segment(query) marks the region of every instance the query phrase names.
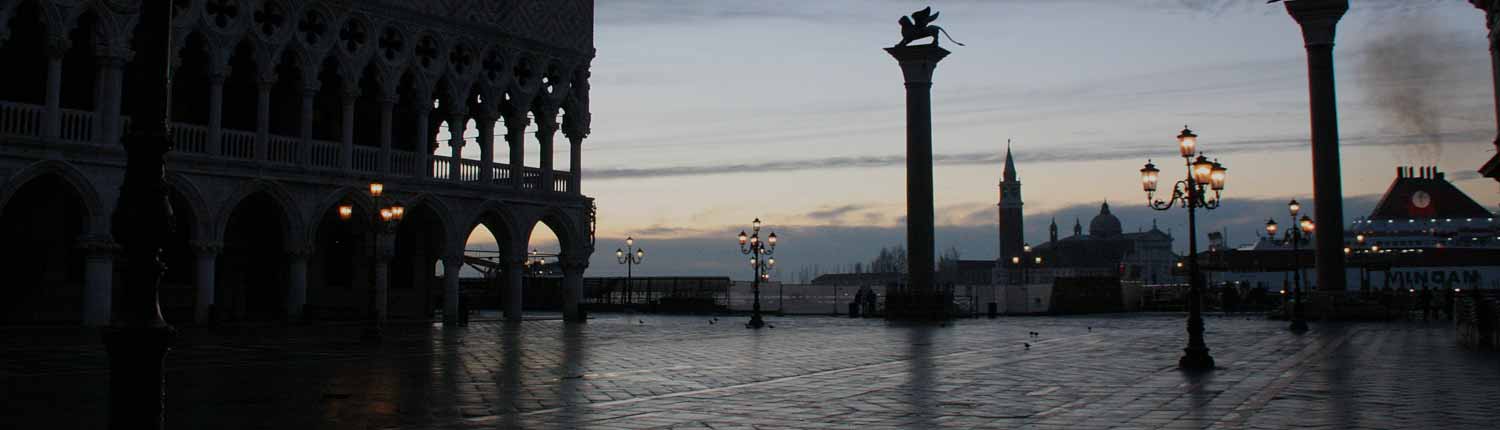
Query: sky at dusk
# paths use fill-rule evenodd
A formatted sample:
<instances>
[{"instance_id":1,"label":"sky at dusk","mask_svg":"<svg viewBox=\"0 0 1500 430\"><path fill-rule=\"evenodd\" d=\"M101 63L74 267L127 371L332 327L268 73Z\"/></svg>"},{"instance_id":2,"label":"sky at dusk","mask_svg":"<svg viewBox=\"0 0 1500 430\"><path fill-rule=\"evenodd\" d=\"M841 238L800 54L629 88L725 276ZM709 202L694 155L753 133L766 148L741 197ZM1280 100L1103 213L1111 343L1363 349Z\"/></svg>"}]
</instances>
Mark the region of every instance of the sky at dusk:
<instances>
[{"instance_id":1,"label":"sky at dusk","mask_svg":"<svg viewBox=\"0 0 1500 430\"><path fill-rule=\"evenodd\" d=\"M899 68L882 49L900 40L897 18L929 4L942 14L937 22L967 47L941 42L954 53L938 66L932 86L938 250L956 249L964 259L995 259L997 186L1007 139L1011 139L1024 192L1027 241L1040 244L1053 217L1067 237L1076 218L1086 224L1106 199L1128 232L1152 226L1173 231L1179 251L1186 249L1185 211L1155 212L1146 208L1136 172L1149 157L1164 166L1177 164L1175 136L1185 123L1200 135L1200 148L1230 168L1223 208L1200 216L1200 232L1225 231L1232 245L1253 241L1268 215L1283 217L1286 199L1312 200L1305 54L1298 28L1282 6L1249 0L845 0L785 1L599 0L596 9L596 57L591 68L592 134L583 146L584 190L598 205L598 243L589 276L624 275L612 252L631 234L648 253L636 276L693 275L751 277L733 236L758 217L781 237L778 277L792 282L802 267L816 265L824 272L871 259L879 248L904 241L905 189L904 92ZM1476 200L1495 211L1500 187L1473 171L1494 153L1495 111L1483 14L1463 0L1355 0L1339 27L1336 54L1345 212L1350 219L1367 213L1402 165L1436 165ZM549 231L538 231L532 246L546 251L558 249ZM471 249L493 248L481 231L471 238ZM1163 180L1182 174L1164 167Z\"/></svg>"}]
</instances>

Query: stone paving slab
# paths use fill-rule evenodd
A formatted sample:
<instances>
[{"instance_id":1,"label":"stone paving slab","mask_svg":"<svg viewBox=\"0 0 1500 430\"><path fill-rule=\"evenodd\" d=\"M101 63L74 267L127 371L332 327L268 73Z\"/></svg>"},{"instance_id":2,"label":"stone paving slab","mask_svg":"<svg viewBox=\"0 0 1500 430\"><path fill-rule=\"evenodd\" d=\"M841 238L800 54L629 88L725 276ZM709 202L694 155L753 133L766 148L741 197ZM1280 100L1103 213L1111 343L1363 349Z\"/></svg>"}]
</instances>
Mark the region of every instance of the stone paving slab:
<instances>
[{"instance_id":1,"label":"stone paving slab","mask_svg":"<svg viewBox=\"0 0 1500 430\"><path fill-rule=\"evenodd\" d=\"M167 360L169 428L457 428L821 428L1500 428L1500 355L1457 348L1451 325L1391 323L1317 325L1307 335L1288 334L1282 322L1211 316L1206 337L1220 368L1205 374L1185 374L1174 367L1185 341L1181 317L1162 315L1014 318L959 320L947 327L897 325L875 320L805 317L772 319L773 328L752 332L734 318L603 315L583 325L546 321L476 323L468 327L394 326L380 346L358 342L359 327L298 327L186 333ZM0 348L1 418L19 428L101 428L107 409L107 377L102 347L82 336L75 343L26 341L23 336L5 336Z\"/></svg>"}]
</instances>

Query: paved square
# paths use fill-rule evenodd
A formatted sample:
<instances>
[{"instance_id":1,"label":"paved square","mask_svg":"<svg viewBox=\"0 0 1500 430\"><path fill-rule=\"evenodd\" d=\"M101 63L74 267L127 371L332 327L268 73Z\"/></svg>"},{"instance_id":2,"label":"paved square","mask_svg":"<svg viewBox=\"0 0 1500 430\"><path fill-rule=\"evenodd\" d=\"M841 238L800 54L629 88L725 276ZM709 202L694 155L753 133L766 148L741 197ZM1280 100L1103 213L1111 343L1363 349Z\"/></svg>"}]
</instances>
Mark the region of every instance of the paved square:
<instances>
[{"instance_id":1,"label":"paved square","mask_svg":"<svg viewBox=\"0 0 1500 430\"><path fill-rule=\"evenodd\" d=\"M601 315L584 326L534 320L518 325L478 323L465 328L396 325L380 347L358 343L358 326L222 329L217 333L186 332L168 360L168 419L170 428L932 428L1500 428L1500 354L1458 349L1451 325L1409 323L1315 324L1312 332L1300 336L1285 332L1283 322L1210 316L1206 337L1220 368L1201 377L1180 373L1174 366L1184 340L1181 317L1161 315L1015 318L960 320L947 327L910 327L878 321L817 317L771 318L772 328L750 332L738 317L685 317ZM0 381L4 385L4 420L24 428L102 428L107 411L105 357L96 340L53 335L36 339L7 331Z\"/></svg>"}]
</instances>

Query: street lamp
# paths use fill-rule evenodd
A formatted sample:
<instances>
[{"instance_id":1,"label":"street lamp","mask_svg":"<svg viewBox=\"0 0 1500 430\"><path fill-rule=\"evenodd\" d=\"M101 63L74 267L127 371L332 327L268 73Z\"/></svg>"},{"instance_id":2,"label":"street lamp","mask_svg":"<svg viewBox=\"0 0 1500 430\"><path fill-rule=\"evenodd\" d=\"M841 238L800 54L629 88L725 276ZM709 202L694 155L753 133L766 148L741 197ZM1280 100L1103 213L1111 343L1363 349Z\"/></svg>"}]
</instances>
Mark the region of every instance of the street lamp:
<instances>
[{"instance_id":1,"label":"street lamp","mask_svg":"<svg viewBox=\"0 0 1500 430\"><path fill-rule=\"evenodd\" d=\"M1293 309L1292 321L1289 329L1296 332L1302 332L1308 330L1308 326L1305 320L1304 312L1302 269L1300 262L1300 244L1304 234L1311 234L1315 227L1313 221L1305 215L1298 217L1301 206L1295 199L1288 203L1288 209L1291 217L1298 225L1292 229L1290 239L1292 241L1293 249L1294 276Z\"/></svg>"},{"instance_id":2,"label":"street lamp","mask_svg":"<svg viewBox=\"0 0 1500 430\"><path fill-rule=\"evenodd\" d=\"M1184 355L1179 361L1179 367L1186 369L1213 369L1214 362L1203 339L1204 328L1201 313L1202 281L1197 259L1196 213L1197 209L1211 210L1219 207L1220 191L1224 189L1227 178L1227 169L1217 161L1210 161L1197 150L1197 134L1185 127L1177 137L1181 156L1188 171L1188 177L1175 183L1169 198L1164 201L1155 199L1154 194L1157 190L1159 170L1149 161L1140 171L1143 190L1148 194L1148 207L1161 211L1168 210L1179 204L1188 210L1189 240L1188 270L1189 274L1189 291L1187 301L1188 316L1187 327L1189 339ZM1206 194L1211 188L1214 197L1208 198Z\"/></svg>"},{"instance_id":3,"label":"street lamp","mask_svg":"<svg viewBox=\"0 0 1500 430\"><path fill-rule=\"evenodd\" d=\"M386 236L396 233L400 222L404 216L404 207L397 202L392 202L391 206L382 206L382 198L384 194L384 185L379 182L371 182L368 187L368 191L378 209L372 222L375 227L375 240L373 246L376 258L381 258ZM361 335L363 339L369 341L379 341L382 336L382 321L384 316L380 309L381 298L379 288L372 285L369 301L371 310L369 320ZM353 217L353 204L345 203L337 207L338 215L341 221L350 221ZM377 273L372 278L372 283L384 276L377 271L383 270L383 265L377 264L373 266Z\"/></svg>"},{"instance_id":4,"label":"street lamp","mask_svg":"<svg viewBox=\"0 0 1500 430\"><path fill-rule=\"evenodd\" d=\"M768 281L770 276L769 272L776 262L775 257L770 257L773 253L777 243L777 235L772 231L764 242L760 240L761 221L757 217L752 224L752 234L748 236L742 230L737 237L742 254L750 255L750 264L753 270L754 276L752 284L753 298L752 317L746 327L757 329L762 328L765 324L761 316L760 297L760 285L762 281Z\"/></svg>"},{"instance_id":5,"label":"street lamp","mask_svg":"<svg viewBox=\"0 0 1500 430\"><path fill-rule=\"evenodd\" d=\"M634 248L634 242L633 237L627 237L626 242L627 247L623 249L617 248L616 254L617 263L627 265L627 281L625 291L626 293L625 302L631 302L629 294L632 288L633 266L641 264L644 257L644 250Z\"/></svg>"}]
</instances>

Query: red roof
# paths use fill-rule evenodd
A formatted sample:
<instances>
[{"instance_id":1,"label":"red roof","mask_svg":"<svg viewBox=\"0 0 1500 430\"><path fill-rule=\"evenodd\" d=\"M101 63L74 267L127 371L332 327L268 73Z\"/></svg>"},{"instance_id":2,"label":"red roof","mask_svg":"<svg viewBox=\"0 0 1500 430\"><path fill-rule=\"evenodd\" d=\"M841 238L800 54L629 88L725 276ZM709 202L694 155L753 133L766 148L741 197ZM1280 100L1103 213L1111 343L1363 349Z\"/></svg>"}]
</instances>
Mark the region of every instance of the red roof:
<instances>
[{"instance_id":1,"label":"red roof","mask_svg":"<svg viewBox=\"0 0 1500 430\"><path fill-rule=\"evenodd\" d=\"M1493 216L1486 208L1475 201L1445 179L1443 174L1434 167L1398 167L1398 175L1369 216L1370 219L1419 219L1442 218L1484 218Z\"/></svg>"}]
</instances>

